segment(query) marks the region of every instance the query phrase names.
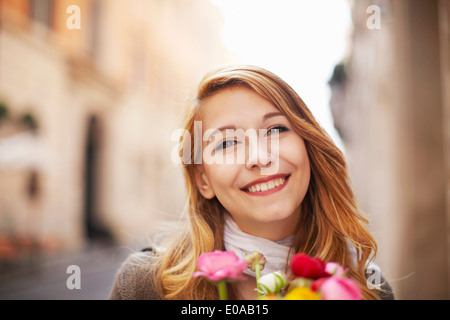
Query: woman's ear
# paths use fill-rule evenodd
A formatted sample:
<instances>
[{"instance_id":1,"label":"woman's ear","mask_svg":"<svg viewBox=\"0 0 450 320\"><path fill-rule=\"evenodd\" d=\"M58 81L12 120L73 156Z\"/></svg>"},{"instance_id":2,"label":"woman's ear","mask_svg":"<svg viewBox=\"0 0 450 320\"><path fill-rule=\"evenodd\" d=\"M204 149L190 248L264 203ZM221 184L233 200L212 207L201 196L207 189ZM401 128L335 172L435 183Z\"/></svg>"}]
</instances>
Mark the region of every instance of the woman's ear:
<instances>
[{"instance_id":1,"label":"woman's ear","mask_svg":"<svg viewBox=\"0 0 450 320\"><path fill-rule=\"evenodd\" d=\"M196 169L195 168L194 173L195 179L197 187L204 198L208 199L212 199L215 195L215 193L205 173L203 168L200 167Z\"/></svg>"}]
</instances>

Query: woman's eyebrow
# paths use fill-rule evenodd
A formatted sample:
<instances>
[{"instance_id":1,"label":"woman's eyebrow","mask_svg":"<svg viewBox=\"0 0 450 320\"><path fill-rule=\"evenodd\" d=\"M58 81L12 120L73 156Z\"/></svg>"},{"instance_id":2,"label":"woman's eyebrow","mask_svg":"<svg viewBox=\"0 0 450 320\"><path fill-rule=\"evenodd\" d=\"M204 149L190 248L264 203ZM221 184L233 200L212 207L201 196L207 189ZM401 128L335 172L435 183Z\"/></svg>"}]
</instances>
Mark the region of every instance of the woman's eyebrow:
<instances>
[{"instance_id":1,"label":"woman's eyebrow","mask_svg":"<svg viewBox=\"0 0 450 320\"><path fill-rule=\"evenodd\" d=\"M236 126L232 125L226 125L219 128L215 129L211 132L206 140L203 141L208 141L207 145L208 144L211 142L211 137L219 132L224 131L227 129L230 129L237 130Z\"/></svg>"},{"instance_id":2,"label":"woman's eyebrow","mask_svg":"<svg viewBox=\"0 0 450 320\"><path fill-rule=\"evenodd\" d=\"M273 117L280 116L284 116L284 114L282 114L282 113L278 111L279 112L272 112L268 113L263 116L263 121L265 121L270 118Z\"/></svg>"},{"instance_id":3,"label":"woman's eyebrow","mask_svg":"<svg viewBox=\"0 0 450 320\"><path fill-rule=\"evenodd\" d=\"M219 128L213 130L206 140L208 143L212 141L210 141L212 136L218 132L219 132L223 131L227 129L231 129L235 130L237 129L236 126L232 125L226 125ZM264 115L262 119L263 119L263 122L267 121L270 118L278 116L284 116L284 114L278 111L276 112L271 112Z\"/></svg>"}]
</instances>

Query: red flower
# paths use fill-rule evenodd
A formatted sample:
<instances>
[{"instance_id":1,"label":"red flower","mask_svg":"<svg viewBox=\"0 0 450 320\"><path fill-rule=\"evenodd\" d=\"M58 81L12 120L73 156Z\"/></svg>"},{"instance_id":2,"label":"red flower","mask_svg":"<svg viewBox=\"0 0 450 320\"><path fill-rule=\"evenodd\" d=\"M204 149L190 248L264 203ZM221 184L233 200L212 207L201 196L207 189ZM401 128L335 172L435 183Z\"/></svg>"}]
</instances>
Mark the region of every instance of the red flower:
<instances>
[{"instance_id":1,"label":"red flower","mask_svg":"<svg viewBox=\"0 0 450 320\"><path fill-rule=\"evenodd\" d=\"M312 279L317 279L323 277L330 275L325 271L325 264L322 260L318 258L314 258L302 253L298 253L292 257L290 265L292 273L297 277Z\"/></svg>"}]
</instances>

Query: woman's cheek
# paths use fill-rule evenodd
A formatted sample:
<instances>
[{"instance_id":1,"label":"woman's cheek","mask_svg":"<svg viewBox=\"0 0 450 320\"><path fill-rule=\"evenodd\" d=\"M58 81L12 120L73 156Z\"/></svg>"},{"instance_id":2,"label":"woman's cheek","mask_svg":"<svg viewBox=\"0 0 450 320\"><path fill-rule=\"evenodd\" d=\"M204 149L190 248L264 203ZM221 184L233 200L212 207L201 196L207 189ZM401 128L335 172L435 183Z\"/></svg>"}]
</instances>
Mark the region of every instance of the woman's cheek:
<instances>
[{"instance_id":1,"label":"woman's cheek","mask_svg":"<svg viewBox=\"0 0 450 320\"><path fill-rule=\"evenodd\" d=\"M280 154L287 160L291 163L303 166L309 165L309 160L304 142L302 138L296 135L292 135L286 139L280 141Z\"/></svg>"},{"instance_id":2,"label":"woman's cheek","mask_svg":"<svg viewBox=\"0 0 450 320\"><path fill-rule=\"evenodd\" d=\"M212 164L207 166L208 175L210 178L212 185L217 188L224 188L233 186L234 178L236 176L238 169L236 165L232 164Z\"/></svg>"}]
</instances>

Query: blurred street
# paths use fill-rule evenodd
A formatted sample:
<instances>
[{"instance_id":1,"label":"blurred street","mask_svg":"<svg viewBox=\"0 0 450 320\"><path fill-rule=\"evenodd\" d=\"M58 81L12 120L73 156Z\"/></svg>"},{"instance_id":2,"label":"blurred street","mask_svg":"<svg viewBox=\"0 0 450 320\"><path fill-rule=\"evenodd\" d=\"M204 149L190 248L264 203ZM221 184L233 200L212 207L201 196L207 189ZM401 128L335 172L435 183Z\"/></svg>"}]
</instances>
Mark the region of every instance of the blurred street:
<instances>
[{"instance_id":1,"label":"blurred street","mask_svg":"<svg viewBox=\"0 0 450 320\"><path fill-rule=\"evenodd\" d=\"M107 299L114 280L115 274L121 263L131 251L132 249L123 247L95 246L91 246L81 252L68 256L50 259L42 263L33 270L29 270L25 272L16 271L6 276L0 276L0 300L102 300ZM71 274L66 273L69 265L76 265L80 267L81 275L81 289L68 289L66 283Z\"/></svg>"}]
</instances>

